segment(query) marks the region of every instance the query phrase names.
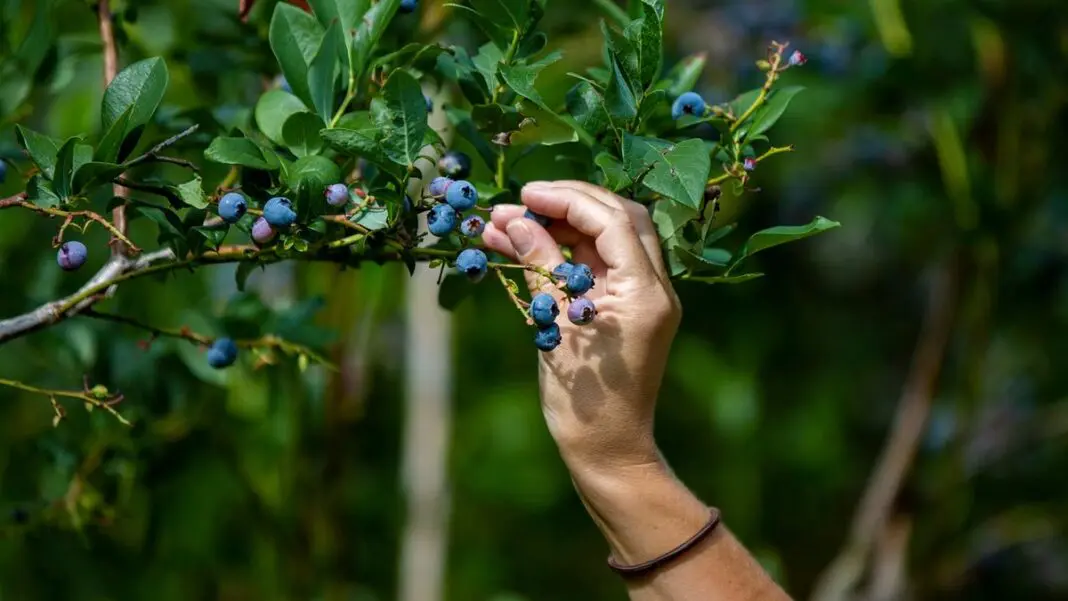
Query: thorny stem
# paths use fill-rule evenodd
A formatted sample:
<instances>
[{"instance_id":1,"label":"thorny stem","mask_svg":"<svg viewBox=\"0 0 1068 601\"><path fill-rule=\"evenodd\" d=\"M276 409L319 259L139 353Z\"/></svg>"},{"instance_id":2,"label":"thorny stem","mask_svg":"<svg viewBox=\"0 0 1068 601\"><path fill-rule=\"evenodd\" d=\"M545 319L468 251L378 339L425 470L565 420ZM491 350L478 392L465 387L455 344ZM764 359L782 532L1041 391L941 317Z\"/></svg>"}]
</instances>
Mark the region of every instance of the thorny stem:
<instances>
[{"instance_id":1,"label":"thorny stem","mask_svg":"<svg viewBox=\"0 0 1068 601\"><path fill-rule=\"evenodd\" d=\"M130 422L115 410L113 406L122 400L122 395L118 394L101 399L91 391L85 390L79 391L73 390L51 389L42 388L22 383L18 381L0 378L0 385L9 387L31 393L44 395L52 399L54 408L57 406L55 398L69 398L79 400L101 409L109 413L121 423L127 426L132 426ZM57 409L57 415L61 414Z\"/></svg>"}]
</instances>

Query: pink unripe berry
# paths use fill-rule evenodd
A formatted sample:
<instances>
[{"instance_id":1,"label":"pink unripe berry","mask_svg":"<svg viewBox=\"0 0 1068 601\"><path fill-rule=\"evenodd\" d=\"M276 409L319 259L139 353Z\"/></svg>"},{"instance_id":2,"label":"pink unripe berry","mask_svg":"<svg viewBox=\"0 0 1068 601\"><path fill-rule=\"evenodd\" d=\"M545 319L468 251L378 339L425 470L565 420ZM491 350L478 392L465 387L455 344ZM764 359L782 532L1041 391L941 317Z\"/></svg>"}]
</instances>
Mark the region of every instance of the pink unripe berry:
<instances>
[{"instance_id":1,"label":"pink unripe berry","mask_svg":"<svg viewBox=\"0 0 1068 601\"><path fill-rule=\"evenodd\" d=\"M807 61L807 57L803 53L796 49L788 58L788 62L790 66L800 66L804 65Z\"/></svg>"}]
</instances>

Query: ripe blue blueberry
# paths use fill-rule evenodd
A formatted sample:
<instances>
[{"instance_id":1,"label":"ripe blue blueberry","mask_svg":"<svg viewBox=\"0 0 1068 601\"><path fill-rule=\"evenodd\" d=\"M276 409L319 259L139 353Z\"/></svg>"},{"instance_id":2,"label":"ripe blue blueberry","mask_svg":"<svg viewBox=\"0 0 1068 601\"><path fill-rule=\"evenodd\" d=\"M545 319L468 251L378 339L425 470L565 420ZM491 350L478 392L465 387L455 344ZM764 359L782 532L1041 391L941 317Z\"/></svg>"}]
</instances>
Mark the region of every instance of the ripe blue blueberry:
<instances>
[{"instance_id":1,"label":"ripe blue blueberry","mask_svg":"<svg viewBox=\"0 0 1068 601\"><path fill-rule=\"evenodd\" d=\"M450 205L444 204L436 204L430 211L427 216L427 223L430 233L438 237L442 237L446 236L456 228L457 222L457 212Z\"/></svg>"},{"instance_id":2,"label":"ripe blue blueberry","mask_svg":"<svg viewBox=\"0 0 1068 601\"><path fill-rule=\"evenodd\" d=\"M567 314L570 321L577 325L586 325L592 322L597 313L595 305L592 301L585 297L581 297L574 300L569 304Z\"/></svg>"},{"instance_id":3,"label":"ripe blue blueberry","mask_svg":"<svg viewBox=\"0 0 1068 601\"><path fill-rule=\"evenodd\" d=\"M532 298L529 310L530 316L538 327L546 327L555 322L559 312L559 308L555 299L547 293L539 293Z\"/></svg>"},{"instance_id":4,"label":"ripe blue blueberry","mask_svg":"<svg viewBox=\"0 0 1068 601\"><path fill-rule=\"evenodd\" d=\"M214 341L207 353L207 360L210 366L216 369L220 369L230 366L237 360L238 349L234 341L229 338L219 338Z\"/></svg>"},{"instance_id":5,"label":"ripe blue blueberry","mask_svg":"<svg viewBox=\"0 0 1068 601\"><path fill-rule=\"evenodd\" d=\"M743 162L743 169L746 171L751 172L755 170L757 163L754 157L746 157Z\"/></svg>"},{"instance_id":6,"label":"ripe blue blueberry","mask_svg":"<svg viewBox=\"0 0 1068 601\"><path fill-rule=\"evenodd\" d=\"M558 325L554 323L546 327L538 329L535 335L535 346L540 350L544 352L549 352L555 349L562 341L561 331Z\"/></svg>"},{"instance_id":7,"label":"ripe blue blueberry","mask_svg":"<svg viewBox=\"0 0 1068 601\"><path fill-rule=\"evenodd\" d=\"M460 252L456 260L456 266L458 270L466 275L469 280L476 283L482 280L487 272L487 258L485 254L482 250L472 248L468 248Z\"/></svg>"},{"instance_id":8,"label":"ripe blue blueberry","mask_svg":"<svg viewBox=\"0 0 1068 601\"><path fill-rule=\"evenodd\" d=\"M581 296L590 290L594 285L594 277L592 271L587 265L579 263L574 266L574 268L567 278L566 283L567 290L571 296Z\"/></svg>"},{"instance_id":9,"label":"ripe blue blueberry","mask_svg":"<svg viewBox=\"0 0 1068 601\"><path fill-rule=\"evenodd\" d=\"M276 232L264 217L259 217L253 224L251 231L251 235L255 243L262 245L270 242L275 236Z\"/></svg>"},{"instance_id":10,"label":"ripe blue blueberry","mask_svg":"<svg viewBox=\"0 0 1068 601\"><path fill-rule=\"evenodd\" d=\"M57 254L57 262L62 269L68 271L72 271L81 267L85 262L87 258L87 248L81 241L70 241L62 244Z\"/></svg>"},{"instance_id":11,"label":"ripe blue blueberry","mask_svg":"<svg viewBox=\"0 0 1068 601\"><path fill-rule=\"evenodd\" d=\"M437 165L440 172L446 176L455 179L462 179L467 177L471 171L471 161L469 157L462 152L451 150L443 155L439 160Z\"/></svg>"},{"instance_id":12,"label":"ripe blue blueberry","mask_svg":"<svg viewBox=\"0 0 1068 601\"><path fill-rule=\"evenodd\" d=\"M530 219L534 221L543 227L548 228L552 223L552 219L546 216L539 214L527 209L524 214L524 218Z\"/></svg>"},{"instance_id":13,"label":"ripe blue blueberry","mask_svg":"<svg viewBox=\"0 0 1068 601\"><path fill-rule=\"evenodd\" d=\"M324 192L327 202L332 206L342 206L351 200L351 198L348 187L343 183L337 183L329 185Z\"/></svg>"},{"instance_id":14,"label":"ripe blue blueberry","mask_svg":"<svg viewBox=\"0 0 1068 601\"><path fill-rule=\"evenodd\" d=\"M694 92L686 92L679 96L672 105L672 116L676 121L685 115L690 115L699 117L703 115L706 109L706 104L703 98L698 94Z\"/></svg>"},{"instance_id":15,"label":"ripe blue blueberry","mask_svg":"<svg viewBox=\"0 0 1068 601\"><path fill-rule=\"evenodd\" d=\"M464 180L459 180L454 182L448 188L445 195L446 202L458 211L466 211L474 207L478 199L478 192L472 184Z\"/></svg>"},{"instance_id":16,"label":"ripe blue blueberry","mask_svg":"<svg viewBox=\"0 0 1068 601\"><path fill-rule=\"evenodd\" d=\"M566 281L574 269L574 265L569 262L565 262L553 268L552 274L556 279Z\"/></svg>"},{"instance_id":17,"label":"ripe blue blueberry","mask_svg":"<svg viewBox=\"0 0 1068 601\"><path fill-rule=\"evenodd\" d=\"M263 216L271 226L281 228L291 226L296 220L297 215L293 208L290 200L283 197L274 197L269 200L264 207Z\"/></svg>"},{"instance_id":18,"label":"ripe blue blueberry","mask_svg":"<svg viewBox=\"0 0 1068 601\"><path fill-rule=\"evenodd\" d=\"M804 65L807 61L807 57L803 53L796 49L788 58L788 62L790 66L800 66Z\"/></svg>"},{"instance_id":19,"label":"ripe blue blueberry","mask_svg":"<svg viewBox=\"0 0 1068 601\"><path fill-rule=\"evenodd\" d=\"M235 192L231 192L224 195L219 201L218 212L220 217L227 223L234 224L243 217L247 210L247 202L241 194Z\"/></svg>"},{"instance_id":20,"label":"ripe blue blueberry","mask_svg":"<svg viewBox=\"0 0 1068 601\"><path fill-rule=\"evenodd\" d=\"M463 236L470 238L475 238L481 235L485 228L485 220L481 217L477 215L470 215L463 220L460 225L460 231Z\"/></svg>"},{"instance_id":21,"label":"ripe blue blueberry","mask_svg":"<svg viewBox=\"0 0 1068 601\"><path fill-rule=\"evenodd\" d=\"M453 180L447 177L439 176L430 181L428 188L428 193L433 197L443 197L453 182Z\"/></svg>"},{"instance_id":22,"label":"ripe blue blueberry","mask_svg":"<svg viewBox=\"0 0 1068 601\"><path fill-rule=\"evenodd\" d=\"M402 13L411 13L415 11L418 4L418 0L401 0L398 11Z\"/></svg>"},{"instance_id":23,"label":"ripe blue blueberry","mask_svg":"<svg viewBox=\"0 0 1068 601\"><path fill-rule=\"evenodd\" d=\"M426 106L427 112L429 113L433 112L433 108L434 106L433 101L430 96L426 95L424 95Z\"/></svg>"}]
</instances>

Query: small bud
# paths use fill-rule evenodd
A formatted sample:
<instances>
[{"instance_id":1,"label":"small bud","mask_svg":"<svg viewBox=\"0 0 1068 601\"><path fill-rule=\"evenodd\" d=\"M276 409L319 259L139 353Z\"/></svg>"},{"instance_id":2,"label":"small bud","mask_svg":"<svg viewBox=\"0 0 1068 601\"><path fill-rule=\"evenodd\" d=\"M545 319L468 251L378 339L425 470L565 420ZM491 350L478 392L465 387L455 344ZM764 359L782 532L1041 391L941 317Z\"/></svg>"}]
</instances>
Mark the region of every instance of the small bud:
<instances>
[{"instance_id":1,"label":"small bud","mask_svg":"<svg viewBox=\"0 0 1068 601\"><path fill-rule=\"evenodd\" d=\"M803 53L796 49L788 58L788 62L790 66L800 66L804 65L807 61L807 57Z\"/></svg>"},{"instance_id":2,"label":"small bud","mask_svg":"<svg viewBox=\"0 0 1068 601\"><path fill-rule=\"evenodd\" d=\"M766 60L761 59L761 60L756 61L756 65L760 71L766 71L771 68L771 64Z\"/></svg>"},{"instance_id":3,"label":"small bud","mask_svg":"<svg viewBox=\"0 0 1068 601\"><path fill-rule=\"evenodd\" d=\"M755 158L751 157L744 158L743 166L744 170L750 172L755 170L757 163Z\"/></svg>"},{"instance_id":4,"label":"small bud","mask_svg":"<svg viewBox=\"0 0 1068 601\"><path fill-rule=\"evenodd\" d=\"M109 397L109 392L107 388L103 385L95 385L90 391L92 396L99 400L105 400Z\"/></svg>"}]
</instances>

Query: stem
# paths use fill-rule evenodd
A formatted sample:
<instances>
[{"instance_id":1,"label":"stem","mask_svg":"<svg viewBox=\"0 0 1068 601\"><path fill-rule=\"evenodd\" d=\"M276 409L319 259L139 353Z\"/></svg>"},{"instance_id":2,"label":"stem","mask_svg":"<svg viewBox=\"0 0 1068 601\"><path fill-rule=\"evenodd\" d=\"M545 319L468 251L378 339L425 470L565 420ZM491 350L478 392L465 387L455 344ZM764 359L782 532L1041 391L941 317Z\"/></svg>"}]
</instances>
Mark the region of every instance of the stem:
<instances>
[{"instance_id":1,"label":"stem","mask_svg":"<svg viewBox=\"0 0 1068 601\"><path fill-rule=\"evenodd\" d=\"M778 75L782 62L782 55L787 45L772 42L774 51L769 58L770 68L768 69L765 81L758 96L748 108L730 127L730 132L734 132L746 122L761 105L765 102Z\"/></svg>"},{"instance_id":2,"label":"stem","mask_svg":"<svg viewBox=\"0 0 1068 601\"><path fill-rule=\"evenodd\" d=\"M514 290L515 282L506 277L501 268L493 267L494 271L503 285L509 297L513 303L526 320L528 325L533 325L533 321L529 314L526 303L520 299Z\"/></svg>"},{"instance_id":3,"label":"stem","mask_svg":"<svg viewBox=\"0 0 1068 601\"><path fill-rule=\"evenodd\" d=\"M495 176L495 181L497 188L504 189L506 182L506 171L505 148L506 147L500 146L497 161Z\"/></svg>"},{"instance_id":4,"label":"stem","mask_svg":"<svg viewBox=\"0 0 1068 601\"><path fill-rule=\"evenodd\" d=\"M180 159L170 157L160 156L158 153L197 131L200 124L195 124L157 144L141 155L124 163L124 166L128 168L150 161L168 162L185 166L197 172L198 168L190 162Z\"/></svg>"},{"instance_id":5,"label":"stem","mask_svg":"<svg viewBox=\"0 0 1068 601\"><path fill-rule=\"evenodd\" d=\"M137 254L143 251L136 245L114 225L102 216L92 211L85 210L81 211L66 211L52 207L41 207L24 200L25 194L19 194L0 201L0 209L8 208L16 206L28 209L39 214L51 217L63 217L67 219L61 229L65 230L66 227L73 218L80 217L99 223L109 231L114 239L126 245L131 253Z\"/></svg>"},{"instance_id":6,"label":"stem","mask_svg":"<svg viewBox=\"0 0 1068 601\"><path fill-rule=\"evenodd\" d=\"M117 75L118 67L118 57L112 22L112 17L108 0L99 0L97 6L99 30L103 46L104 78L104 84L105 90ZM125 254L126 250L124 242L126 239L127 223L124 204L114 208L112 212L113 229L119 234L113 235L112 256L120 256ZM125 197L125 190L116 183L113 187L113 194L118 197Z\"/></svg>"},{"instance_id":7,"label":"stem","mask_svg":"<svg viewBox=\"0 0 1068 601\"><path fill-rule=\"evenodd\" d=\"M121 394L102 400L87 391L79 391L55 389L47 389L25 384L18 381L6 379L0 379L0 385L9 387L31 393L47 396L54 401L56 397L77 399L108 412L121 423L127 426L132 426L130 422L115 410L112 405L122 400Z\"/></svg>"},{"instance_id":8,"label":"stem","mask_svg":"<svg viewBox=\"0 0 1068 601\"><path fill-rule=\"evenodd\" d=\"M350 61L348 84L346 94L341 105L331 120L329 126L331 129L335 127L347 109L354 98L356 93L356 74Z\"/></svg>"}]
</instances>

